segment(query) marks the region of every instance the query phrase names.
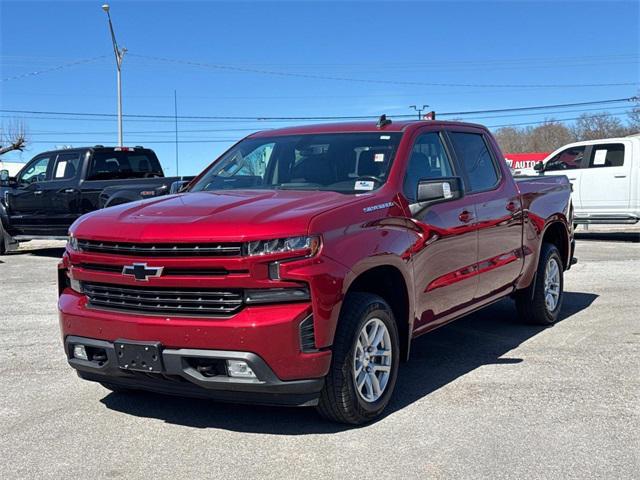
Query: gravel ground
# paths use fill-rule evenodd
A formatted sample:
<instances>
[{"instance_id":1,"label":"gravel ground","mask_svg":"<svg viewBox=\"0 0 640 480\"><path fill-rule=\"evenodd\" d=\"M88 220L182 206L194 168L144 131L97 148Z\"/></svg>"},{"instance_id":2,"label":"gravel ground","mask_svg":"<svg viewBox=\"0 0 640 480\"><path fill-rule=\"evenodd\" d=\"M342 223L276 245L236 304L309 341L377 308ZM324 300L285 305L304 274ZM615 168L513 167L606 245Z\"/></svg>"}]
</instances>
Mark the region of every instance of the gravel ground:
<instances>
[{"instance_id":1,"label":"gravel ground","mask_svg":"<svg viewBox=\"0 0 640 480\"><path fill-rule=\"evenodd\" d=\"M414 341L411 362L402 366L394 398L387 415L378 422L357 429L323 422L312 409L251 407L143 394L113 394L96 384L80 381L66 364L57 325L55 271L61 243L32 243L0 260L0 478L303 478L627 478L640 478L640 242L639 232L616 233L603 229L580 234L577 246L578 262L566 276L566 294L561 323L546 329L517 324L513 305L507 300Z\"/></svg>"}]
</instances>

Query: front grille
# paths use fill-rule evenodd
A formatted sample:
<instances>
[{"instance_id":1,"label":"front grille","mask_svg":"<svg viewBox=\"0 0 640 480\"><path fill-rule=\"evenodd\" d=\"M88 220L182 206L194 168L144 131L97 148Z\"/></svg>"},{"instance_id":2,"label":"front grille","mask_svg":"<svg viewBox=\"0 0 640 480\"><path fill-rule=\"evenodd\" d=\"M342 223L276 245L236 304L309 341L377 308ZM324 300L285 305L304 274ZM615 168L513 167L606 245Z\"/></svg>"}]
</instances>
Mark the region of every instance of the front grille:
<instances>
[{"instance_id":1,"label":"front grille","mask_svg":"<svg viewBox=\"0 0 640 480\"><path fill-rule=\"evenodd\" d=\"M226 257L235 256L240 256L242 253L242 244L238 243L146 243L107 242L78 239L78 246L81 251L86 252L136 256L157 257L198 257L202 256L211 257L222 256Z\"/></svg>"},{"instance_id":2,"label":"front grille","mask_svg":"<svg viewBox=\"0 0 640 480\"><path fill-rule=\"evenodd\" d=\"M249 270L230 270L220 267L185 268L181 267L164 267L162 274L162 276L225 276L231 274L248 274ZM85 270L109 273L116 273L121 274L125 265L98 264L92 263L82 263L78 265Z\"/></svg>"},{"instance_id":3,"label":"front grille","mask_svg":"<svg viewBox=\"0 0 640 480\"><path fill-rule=\"evenodd\" d=\"M81 284L83 293L87 296L90 307L114 309L123 311L147 314L189 316L228 316L236 313L243 308L243 293L239 291L219 291L195 289L183 289L129 286L125 287L105 284L82 282Z\"/></svg>"}]
</instances>

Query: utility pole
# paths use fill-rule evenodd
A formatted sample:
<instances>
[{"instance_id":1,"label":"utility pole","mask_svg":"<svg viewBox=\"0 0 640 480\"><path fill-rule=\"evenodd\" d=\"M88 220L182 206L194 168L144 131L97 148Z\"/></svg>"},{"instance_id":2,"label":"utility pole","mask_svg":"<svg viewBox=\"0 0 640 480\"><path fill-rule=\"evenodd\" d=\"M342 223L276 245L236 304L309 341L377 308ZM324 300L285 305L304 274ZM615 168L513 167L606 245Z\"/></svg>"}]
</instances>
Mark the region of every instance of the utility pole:
<instances>
[{"instance_id":1,"label":"utility pole","mask_svg":"<svg viewBox=\"0 0 640 480\"><path fill-rule=\"evenodd\" d=\"M117 84L118 118L118 138L119 146L123 147L123 134L122 111L122 99L121 76L121 67L124 56L126 52L126 48L119 48L116 39L110 15L110 8L109 4L103 4L102 8L106 13L108 17L108 22L110 31L116 60L117 72Z\"/></svg>"},{"instance_id":2,"label":"utility pole","mask_svg":"<svg viewBox=\"0 0 640 480\"><path fill-rule=\"evenodd\" d=\"M174 106L175 128L175 152L176 172L176 176L179 176L179 157L178 152L179 154L178 147L178 121L177 98L177 93L174 89Z\"/></svg>"},{"instance_id":3,"label":"utility pole","mask_svg":"<svg viewBox=\"0 0 640 480\"><path fill-rule=\"evenodd\" d=\"M418 105L412 105L408 107L416 111L418 115L418 120L421 120L422 118L422 112L427 108L430 106L425 104L420 107L416 106Z\"/></svg>"}]
</instances>

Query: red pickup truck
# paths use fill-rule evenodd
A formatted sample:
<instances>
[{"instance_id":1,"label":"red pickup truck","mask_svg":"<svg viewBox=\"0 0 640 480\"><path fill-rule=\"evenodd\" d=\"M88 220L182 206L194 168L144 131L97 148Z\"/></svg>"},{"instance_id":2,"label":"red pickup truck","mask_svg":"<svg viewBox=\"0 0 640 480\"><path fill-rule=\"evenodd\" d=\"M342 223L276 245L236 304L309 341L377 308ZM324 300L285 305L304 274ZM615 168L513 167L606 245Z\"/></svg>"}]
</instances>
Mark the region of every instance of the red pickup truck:
<instances>
[{"instance_id":1,"label":"red pickup truck","mask_svg":"<svg viewBox=\"0 0 640 480\"><path fill-rule=\"evenodd\" d=\"M513 178L492 135L480 125L434 121L394 122L381 117L381 121L295 127L256 133L235 144L179 194L117 206L85 215L75 222L59 270L59 318L68 362L83 379L99 382L113 391L136 389L238 402L300 406L315 405L324 417L356 425L377 418L391 399L400 362L408 358L412 339L504 297L513 296L522 319L548 326L557 320L563 297L563 273L573 261L572 207L569 181L564 177Z\"/></svg>"}]
</instances>

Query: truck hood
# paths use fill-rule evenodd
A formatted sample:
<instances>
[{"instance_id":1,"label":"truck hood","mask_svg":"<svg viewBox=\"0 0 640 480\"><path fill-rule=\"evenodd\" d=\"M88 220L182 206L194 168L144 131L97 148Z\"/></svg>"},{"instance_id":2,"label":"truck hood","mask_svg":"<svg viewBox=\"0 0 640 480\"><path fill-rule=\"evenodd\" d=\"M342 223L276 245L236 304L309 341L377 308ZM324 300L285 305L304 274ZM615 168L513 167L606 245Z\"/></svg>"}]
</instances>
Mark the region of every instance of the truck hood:
<instances>
[{"instance_id":1,"label":"truck hood","mask_svg":"<svg viewBox=\"0 0 640 480\"><path fill-rule=\"evenodd\" d=\"M314 216L351 202L357 201L358 197L334 192L275 190L270 191L254 190L233 190L189 193L167 196L156 199L136 202L113 207L87 214L76 221L69 231L78 238L112 241L134 242L139 241L173 242L178 241L240 241L264 238L275 238L307 234L310 221Z\"/></svg>"}]
</instances>

